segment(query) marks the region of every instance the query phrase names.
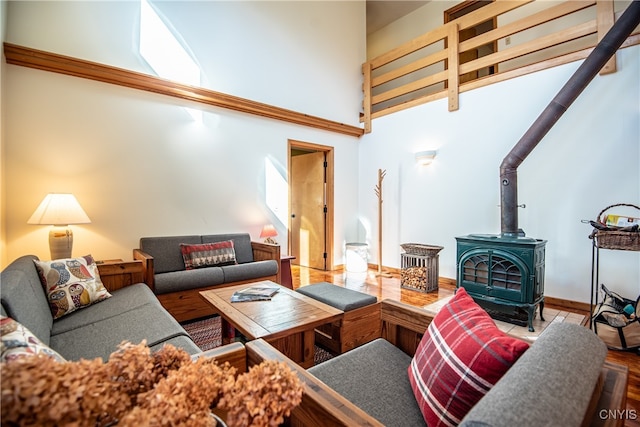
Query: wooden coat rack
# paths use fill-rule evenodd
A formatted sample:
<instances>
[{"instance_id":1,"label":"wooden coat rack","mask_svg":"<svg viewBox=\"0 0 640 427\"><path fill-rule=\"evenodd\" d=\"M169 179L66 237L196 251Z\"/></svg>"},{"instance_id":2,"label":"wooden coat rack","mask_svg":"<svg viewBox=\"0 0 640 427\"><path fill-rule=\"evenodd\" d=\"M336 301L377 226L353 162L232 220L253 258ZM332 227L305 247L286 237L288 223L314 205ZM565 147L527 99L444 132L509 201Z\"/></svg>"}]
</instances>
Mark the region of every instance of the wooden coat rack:
<instances>
[{"instance_id":1,"label":"wooden coat rack","mask_svg":"<svg viewBox=\"0 0 640 427\"><path fill-rule=\"evenodd\" d=\"M386 174L386 170L378 169L378 183L374 190L378 198L378 269L377 276L386 277L391 277L391 274L382 271L382 215L383 211L382 208L383 199L382 194L382 186L383 180Z\"/></svg>"}]
</instances>

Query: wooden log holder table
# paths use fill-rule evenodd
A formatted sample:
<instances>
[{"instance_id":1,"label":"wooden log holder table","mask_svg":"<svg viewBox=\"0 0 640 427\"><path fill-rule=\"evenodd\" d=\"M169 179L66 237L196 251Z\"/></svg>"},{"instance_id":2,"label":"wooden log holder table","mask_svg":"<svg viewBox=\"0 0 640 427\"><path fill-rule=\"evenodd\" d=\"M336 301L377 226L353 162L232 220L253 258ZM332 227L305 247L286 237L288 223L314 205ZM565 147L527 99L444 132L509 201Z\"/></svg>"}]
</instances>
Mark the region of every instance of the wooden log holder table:
<instances>
[{"instance_id":1,"label":"wooden log holder table","mask_svg":"<svg viewBox=\"0 0 640 427\"><path fill-rule=\"evenodd\" d=\"M313 366L315 349L315 328L325 324L333 322L341 318L343 312L335 308L270 281L262 281L251 283L215 289L200 292L201 296L213 306L215 312L221 316L222 321L223 343L230 340L228 333L231 328L236 330L249 340L262 338L295 362L306 369ZM234 292L257 285L278 287L279 291L269 301L256 301L231 303L231 297Z\"/></svg>"},{"instance_id":2,"label":"wooden log holder table","mask_svg":"<svg viewBox=\"0 0 640 427\"><path fill-rule=\"evenodd\" d=\"M362 345L379 337L381 332L381 317L380 304L374 296L325 282L299 287L296 291L340 310L344 313L337 321L316 328L316 342L320 344L336 354L340 354Z\"/></svg>"}]
</instances>

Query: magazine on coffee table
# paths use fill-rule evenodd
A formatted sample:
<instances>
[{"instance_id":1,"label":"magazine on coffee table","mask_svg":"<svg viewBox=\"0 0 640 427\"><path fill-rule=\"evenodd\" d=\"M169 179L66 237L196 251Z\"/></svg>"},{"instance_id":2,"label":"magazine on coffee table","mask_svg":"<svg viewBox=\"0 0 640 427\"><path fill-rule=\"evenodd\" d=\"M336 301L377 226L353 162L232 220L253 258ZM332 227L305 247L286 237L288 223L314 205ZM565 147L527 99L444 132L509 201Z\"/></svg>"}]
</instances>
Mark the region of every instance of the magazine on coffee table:
<instances>
[{"instance_id":1,"label":"magazine on coffee table","mask_svg":"<svg viewBox=\"0 0 640 427\"><path fill-rule=\"evenodd\" d=\"M261 301L271 300L272 296L280 290L276 287L268 286L253 286L234 292L231 298L231 302Z\"/></svg>"}]
</instances>

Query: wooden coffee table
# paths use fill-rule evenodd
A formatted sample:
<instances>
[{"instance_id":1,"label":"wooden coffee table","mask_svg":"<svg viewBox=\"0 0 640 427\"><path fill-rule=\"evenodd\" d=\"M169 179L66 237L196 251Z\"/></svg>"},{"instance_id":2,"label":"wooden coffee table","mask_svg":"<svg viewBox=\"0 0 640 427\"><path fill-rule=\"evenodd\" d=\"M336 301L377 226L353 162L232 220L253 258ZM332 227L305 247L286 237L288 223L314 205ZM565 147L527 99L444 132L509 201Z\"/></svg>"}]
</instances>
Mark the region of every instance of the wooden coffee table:
<instances>
[{"instance_id":1,"label":"wooden coffee table","mask_svg":"<svg viewBox=\"0 0 640 427\"><path fill-rule=\"evenodd\" d=\"M217 313L221 316L223 336L232 326L248 339L252 340L262 338L305 369L314 366L314 329L319 326L339 319L344 312L270 281L255 282L199 292L214 308ZM277 286L280 290L268 301L258 301L231 303L230 298L234 292L255 285Z\"/></svg>"}]
</instances>

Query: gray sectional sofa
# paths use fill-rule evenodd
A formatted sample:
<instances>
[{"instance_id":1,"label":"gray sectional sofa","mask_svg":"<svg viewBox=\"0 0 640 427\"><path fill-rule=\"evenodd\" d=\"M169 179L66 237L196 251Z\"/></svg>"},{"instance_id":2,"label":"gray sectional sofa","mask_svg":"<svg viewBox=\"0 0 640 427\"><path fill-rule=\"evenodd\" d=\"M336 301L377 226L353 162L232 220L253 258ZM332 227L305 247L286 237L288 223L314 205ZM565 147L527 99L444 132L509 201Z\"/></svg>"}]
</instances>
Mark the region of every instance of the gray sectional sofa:
<instances>
[{"instance_id":1,"label":"gray sectional sofa","mask_svg":"<svg viewBox=\"0 0 640 427\"><path fill-rule=\"evenodd\" d=\"M212 308L199 294L202 290L263 280L270 280L280 284L280 246L256 242L252 242L249 233L231 233L229 234L199 235L144 237L140 238L140 247L133 251L134 259L142 261L144 280L166 309L180 322L215 314ZM192 269L186 270L180 244L193 245L229 241L233 241L237 264Z\"/></svg>"},{"instance_id":2,"label":"gray sectional sofa","mask_svg":"<svg viewBox=\"0 0 640 427\"><path fill-rule=\"evenodd\" d=\"M153 351L167 343L186 350L190 354L196 354L201 352L181 325L164 309L155 296L144 283L135 284L110 292L112 297L73 312L54 320L46 295L33 260L39 259L31 254L17 259L5 268L0 275L0 297L2 314L12 318L30 330L37 338L57 352L67 360L92 359L99 357L105 361L123 340L136 344L145 339Z\"/></svg>"}]
</instances>

